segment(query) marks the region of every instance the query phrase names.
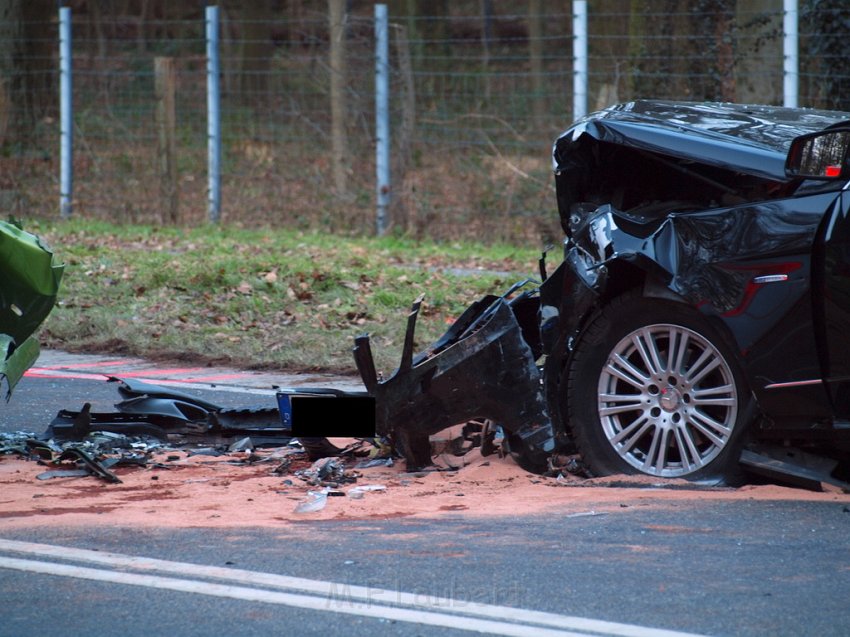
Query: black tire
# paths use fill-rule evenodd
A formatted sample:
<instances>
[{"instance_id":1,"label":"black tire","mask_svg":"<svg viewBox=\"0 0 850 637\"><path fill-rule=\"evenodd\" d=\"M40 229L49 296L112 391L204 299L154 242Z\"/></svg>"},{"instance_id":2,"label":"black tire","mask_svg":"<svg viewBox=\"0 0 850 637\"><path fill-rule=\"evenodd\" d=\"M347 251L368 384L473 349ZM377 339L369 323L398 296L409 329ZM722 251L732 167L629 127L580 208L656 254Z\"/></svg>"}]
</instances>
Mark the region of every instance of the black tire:
<instances>
[{"instance_id":1,"label":"black tire","mask_svg":"<svg viewBox=\"0 0 850 637\"><path fill-rule=\"evenodd\" d=\"M735 483L739 474L738 462L745 431L753 417L753 401L731 348L698 312L684 305L665 300L626 295L613 300L592 319L577 343L566 374L566 391L568 423L585 463L595 475L645 474L657 477Z\"/></svg>"}]
</instances>

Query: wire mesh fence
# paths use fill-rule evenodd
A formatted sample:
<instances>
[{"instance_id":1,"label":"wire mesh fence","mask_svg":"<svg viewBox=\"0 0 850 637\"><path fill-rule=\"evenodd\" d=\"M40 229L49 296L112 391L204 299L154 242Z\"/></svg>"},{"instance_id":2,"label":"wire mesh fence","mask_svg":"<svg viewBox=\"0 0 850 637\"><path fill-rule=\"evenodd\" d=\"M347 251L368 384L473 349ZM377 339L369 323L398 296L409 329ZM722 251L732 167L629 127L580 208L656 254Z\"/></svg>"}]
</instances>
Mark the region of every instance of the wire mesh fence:
<instances>
[{"instance_id":1,"label":"wire mesh fence","mask_svg":"<svg viewBox=\"0 0 850 637\"><path fill-rule=\"evenodd\" d=\"M573 36L571 4L531 0L518 11L516 3L457 1L440 16L406 12L410 2L390 2L392 173L391 230L418 236L547 242L560 236L554 208L550 153L552 139L572 122ZM371 3L348 2L336 42L327 2L285 2L289 10L255 15L246 10L224 8L221 20L222 221L229 224L286 226L349 233L372 233L375 207L374 21ZM92 16L81 2L73 14L74 214L120 222L163 222L155 60L166 57L174 63L176 173L180 223L203 224L207 214L207 137L205 27L202 8L190 7L178 18L158 19L148 13ZM590 2L588 100L590 110L635 98L783 103L782 0ZM0 207L17 215L58 215L57 24L52 18L0 29ZM840 32L850 21L850 9L839 1L811 0L800 5L800 106L850 109L850 60ZM344 123L334 130L334 107ZM333 78L343 91L334 97Z\"/></svg>"}]
</instances>

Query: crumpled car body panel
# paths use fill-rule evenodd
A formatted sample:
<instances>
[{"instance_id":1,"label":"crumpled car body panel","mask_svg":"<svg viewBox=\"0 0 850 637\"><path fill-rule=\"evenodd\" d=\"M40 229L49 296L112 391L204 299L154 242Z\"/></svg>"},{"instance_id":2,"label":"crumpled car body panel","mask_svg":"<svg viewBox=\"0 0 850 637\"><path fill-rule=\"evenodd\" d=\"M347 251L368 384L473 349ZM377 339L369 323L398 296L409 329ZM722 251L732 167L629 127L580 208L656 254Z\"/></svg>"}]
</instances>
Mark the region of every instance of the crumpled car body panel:
<instances>
[{"instance_id":1,"label":"crumpled car body panel","mask_svg":"<svg viewBox=\"0 0 850 637\"><path fill-rule=\"evenodd\" d=\"M12 223L0 221L0 322L0 380L6 378L9 394L25 372L35 361L38 355L38 343L32 336L53 308L65 265L55 264L53 252L34 235L24 231Z\"/></svg>"},{"instance_id":2,"label":"crumpled car body panel","mask_svg":"<svg viewBox=\"0 0 850 637\"><path fill-rule=\"evenodd\" d=\"M421 299L415 303L410 314L401 365L388 379L379 379L375 374L368 337L359 337L355 347L355 358L366 388L376 401L376 434L391 437L411 468L430 464L429 436L453 425L477 418L490 419L502 425L511 437L514 450L522 454L530 465L541 465L554 449L554 434L544 395L541 391L541 375L535 363L536 339L527 337L523 329L532 326L538 305L536 294L532 290L509 301L500 297L486 297L475 302L456 320L443 337L416 355L412 355L415 321Z\"/></svg>"},{"instance_id":3,"label":"crumpled car body panel","mask_svg":"<svg viewBox=\"0 0 850 637\"><path fill-rule=\"evenodd\" d=\"M794 109L756 105L671 102L642 100L612 106L602 111L593 113L578 121L556 140L554 158L556 170L563 167L570 153L569 144L584 134L599 140L739 171L744 173L782 180L786 179L784 165L790 141L801 135L819 131L847 120L850 115L813 109Z\"/></svg>"},{"instance_id":4,"label":"crumpled car body panel","mask_svg":"<svg viewBox=\"0 0 850 637\"><path fill-rule=\"evenodd\" d=\"M568 236L564 261L572 272L571 287L561 293L571 301L559 311L570 316L566 330L576 336L591 309L630 286L643 288L643 295L674 299L696 309L729 338L762 412L775 424L803 431L821 423L850 417L850 399L844 398L850 376L850 354L842 336L850 327L850 302L847 296L848 212L844 181L816 182L787 177L781 169L791 141L802 134L850 123L850 113L725 105L680 105L646 102L613 107L579 122L556 141L554 152L560 214ZM610 158L618 168L640 161L654 162L653 169L665 167L694 191L684 200L680 190L665 201L658 183L674 183L663 174L641 186L637 181L629 181L630 195L617 193L617 180L598 180L592 175L611 171Z\"/></svg>"}]
</instances>

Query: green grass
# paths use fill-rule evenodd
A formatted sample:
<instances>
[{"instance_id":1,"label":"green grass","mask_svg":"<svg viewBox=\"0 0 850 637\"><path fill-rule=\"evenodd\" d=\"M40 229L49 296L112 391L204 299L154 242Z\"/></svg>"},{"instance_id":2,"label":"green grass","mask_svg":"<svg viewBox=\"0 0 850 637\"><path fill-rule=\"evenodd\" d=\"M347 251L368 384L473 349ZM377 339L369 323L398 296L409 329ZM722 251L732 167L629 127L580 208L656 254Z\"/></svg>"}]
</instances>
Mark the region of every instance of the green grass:
<instances>
[{"instance_id":1,"label":"green grass","mask_svg":"<svg viewBox=\"0 0 850 637\"><path fill-rule=\"evenodd\" d=\"M354 366L350 351L355 335L370 332L378 368L388 374L398 363L409 304L422 293L426 299L417 324L417 345L421 348L433 341L471 302L484 294L501 292L516 280L534 274L538 252L504 245L490 246L461 243L440 244L399 238L355 239L285 230L243 230L225 227L171 228L114 225L89 221L58 223L29 221L26 228L44 238L67 265L58 304L41 331L43 346L82 352L111 352L158 358L185 359L257 369L352 371ZM481 273L456 275L453 268Z\"/></svg>"}]
</instances>

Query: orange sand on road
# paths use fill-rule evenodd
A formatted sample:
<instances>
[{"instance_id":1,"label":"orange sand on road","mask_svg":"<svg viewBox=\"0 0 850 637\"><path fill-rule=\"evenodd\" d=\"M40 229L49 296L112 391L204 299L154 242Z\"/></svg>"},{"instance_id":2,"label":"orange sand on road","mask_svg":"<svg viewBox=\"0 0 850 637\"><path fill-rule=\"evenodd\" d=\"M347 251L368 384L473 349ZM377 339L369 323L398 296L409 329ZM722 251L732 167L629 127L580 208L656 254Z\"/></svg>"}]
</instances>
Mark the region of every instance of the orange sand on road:
<instances>
[{"instance_id":1,"label":"orange sand on road","mask_svg":"<svg viewBox=\"0 0 850 637\"><path fill-rule=\"evenodd\" d=\"M586 515L605 513L635 506L663 506L696 500L809 500L850 504L850 495L835 490L819 493L771 485L707 489L697 488L683 481L662 482L648 477L618 476L594 480L568 479L568 483L527 473L508 458L482 457L477 449L462 457L447 456L437 461L443 464L464 465L457 471L406 474L400 461L393 467L361 469L357 483L340 486L343 492L360 485L384 485L386 490L365 492L362 498L328 497L324 509L311 513L294 513L295 507L307 499L307 490L318 491L293 475L274 475L275 461L244 465L227 464L244 456L189 456L184 452L170 452L157 457L167 468L121 467L113 470L123 483L110 485L94 477L39 479L35 476L51 468L11 456L0 457L0 529L53 525L106 525L144 527L278 527L309 520L356 520L407 517L467 516ZM165 462L167 456L180 456L175 460Z\"/></svg>"}]
</instances>

